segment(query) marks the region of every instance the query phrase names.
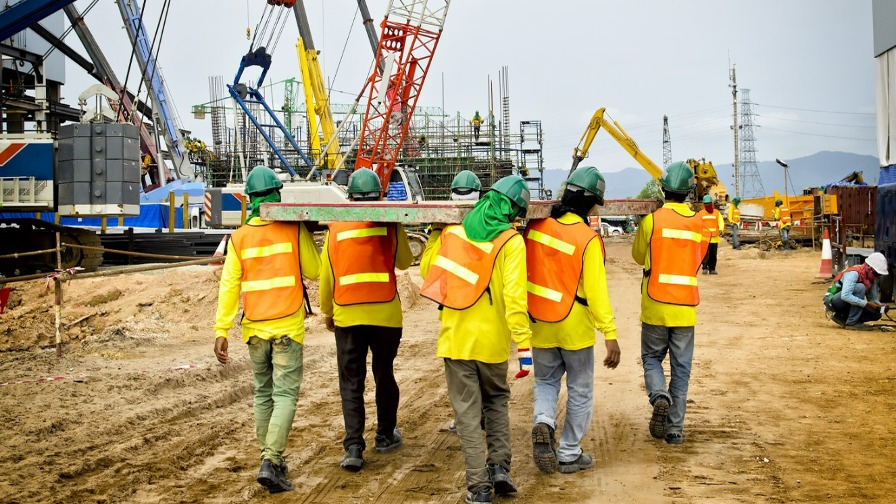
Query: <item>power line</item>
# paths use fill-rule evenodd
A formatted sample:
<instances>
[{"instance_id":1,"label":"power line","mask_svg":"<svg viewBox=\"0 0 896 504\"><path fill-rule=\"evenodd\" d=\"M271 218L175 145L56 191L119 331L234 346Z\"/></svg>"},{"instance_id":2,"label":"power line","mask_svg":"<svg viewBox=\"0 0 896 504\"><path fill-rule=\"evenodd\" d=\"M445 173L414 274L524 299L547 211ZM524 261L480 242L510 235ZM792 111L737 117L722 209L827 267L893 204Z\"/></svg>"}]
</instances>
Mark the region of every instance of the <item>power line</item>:
<instances>
[{"instance_id":1,"label":"power line","mask_svg":"<svg viewBox=\"0 0 896 504\"><path fill-rule=\"evenodd\" d=\"M763 129L768 130L778 131L788 133L819 137L832 138L846 140L850 140L863 141L874 142L878 141L874 138L865 138L845 137L832 135L828 135L812 133L789 130L779 129L771 127L764 126Z\"/></svg>"},{"instance_id":2,"label":"power line","mask_svg":"<svg viewBox=\"0 0 896 504\"><path fill-rule=\"evenodd\" d=\"M857 115L872 116L877 115L872 112L868 113L858 112L832 111L814 109L810 109L778 106L763 104L755 103L755 105L765 107L782 109L803 111L810 112L825 113L836 114Z\"/></svg>"},{"instance_id":3,"label":"power line","mask_svg":"<svg viewBox=\"0 0 896 504\"><path fill-rule=\"evenodd\" d=\"M764 117L776 120L801 123L822 125L831 126L843 127L858 128L877 128L873 125L859 125L841 124L829 123L810 121L803 121L795 119L792 119L775 116L764 116L760 114L756 115L760 117Z\"/></svg>"}]
</instances>

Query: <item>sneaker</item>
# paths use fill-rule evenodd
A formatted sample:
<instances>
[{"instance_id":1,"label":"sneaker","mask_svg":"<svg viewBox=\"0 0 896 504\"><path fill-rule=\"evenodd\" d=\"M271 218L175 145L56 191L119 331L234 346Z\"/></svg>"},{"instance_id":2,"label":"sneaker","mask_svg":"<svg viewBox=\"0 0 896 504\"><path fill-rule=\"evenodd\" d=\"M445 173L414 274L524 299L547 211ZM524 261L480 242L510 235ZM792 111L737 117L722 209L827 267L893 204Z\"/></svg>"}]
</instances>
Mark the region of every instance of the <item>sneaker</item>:
<instances>
[{"instance_id":1,"label":"sneaker","mask_svg":"<svg viewBox=\"0 0 896 504\"><path fill-rule=\"evenodd\" d=\"M678 445L683 443L685 439L685 435L681 432L670 432L666 434L664 439L667 444Z\"/></svg>"},{"instance_id":2,"label":"sneaker","mask_svg":"<svg viewBox=\"0 0 896 504\"><path fill-rule=\"evenodd\" d=\"M467 492L465 499L465 504L484 503L489 503L493 502L493 499L491 489L474 492Z\"/></svg>"},{"instance_id":3,"label":"sneaker","mask_svg":"<svg viewBox=\"0 0 896 504\"><path fill-rule=\"evenodd\" d=\"M452 419L449 424L447 429L448 431L453 433L457 433L456 419Z\"/></svg>"},{"instance_id":4,"label":"sneaker","mask_svg":"<svg viewBox=\"0 0 896 504\"><path fill-rule=\"evenodd\" d=\"M703 270L702 268L702 274L704 274L704 275L709 273L709 270L704 268Z\"/></svg>"},{"instance_id":5,"label":"sneaker","mask_svg":"<svg viewBox=\"0 0 896 504\"><path fill-rule=\"evenodd\" d=\"M504 467L499 465L489 464L488 467L489 478L494 487L495 494L500 495L505 495L517 492L517 488L511 479L507 471Z\"/></svg>"},{"instance_id":6,"label":"sneaker","mask_svg":"<svg viewBox=\"0 0 896 504\"><path fill-rule=\"evenodd\" d=\"M835 323L842 328L846 328L846 320L836 314L832 314L830 318Z\"/></svg>"},{"instance_id":7,"label":"sneaker","mask_svg":"<svg viewBox=\"0 0 896 504\"><path fill-rule=\"evenodd\" d=\"M293 490L293 486L291 482L285 478L285 476L280 470L280 465L274 465L269 459L264 459L262 463L256 479L258 483L264 487L272 494Z\"/></svg>"},{"instance_id":8,"label":"sneaker","mask_svg":"<svg viewBox=\"0 0 896 504\"><path fill-rule=\"evenodd\" d=\"M363 449L361 445L357 444L349 447L345 452L345 454L340 464L342 468L352 472L359 472L363 464Z\"/></svg>"},{"instance_id":9,"label":"sneaker","mask_svg":"<svg viewBox=\"0 0 896 504\"><path fill-rule=\"evenodd\" d=\"M657 439L663 439L666 434L666 422L670 405L669 401L665 396L661 396L654 401L652 416L649 422L649 429L651 436Z\"/></svg>"},{"instance_id":10,"label":"sneaker","mask_svg":"<svg viewBox=\"0 0 896 504\"><path fill-rule=\"evenodd\" d=\"M558 465L558 461L555 449L554 436L554 429L544 423L538 423L533 428L532 432L533 452L533 456L536 466L543 472L547 474L553 474L557 469Z\"/></svg>"},{"instance_id":11,"label":"sneaker","mask_svg":"<svg viewBox=\"0 0 896 504\"><path fill-rule=\"evenodd\" d=\"M576 460L569 462L559 462L559 465L558 469L560 473L568 474L577 472L581 470L592 468L594 464L591 456L583 452L579 456Z\"/></svg>"},{"instance_id":12,"label":"sneaker","mask_svg":"<svg viewBox=\"0 0 896 504\"><path fill-rule=\"evenodd\" d=\"M853 324L845 324L845 330L862 331L868 331L873 330L873 327L862 322L858 322Z\"/></svg>"},{"instance_id":13,"label":"sneaker","mask_svg":"<svg viewBox=\"0 0 896 504\"><path fill-rule=\"evenodd\" d=\"M394 429L392 436L385 436L377 435L375 438L375 450L379 453L384 453L389 452L401 446L402 444L402 437L398 429Z\"/></svg>"},{"instance_id":14,"label":"sneaker","mask_svg":"<svg viewBox=\"0 0 896 504\"><path fill-rule=\"evenodd\" d=\"M710 270L709 273L711 275L716 275L718 274L716 270Z\"/></svg>"}]
</instances>

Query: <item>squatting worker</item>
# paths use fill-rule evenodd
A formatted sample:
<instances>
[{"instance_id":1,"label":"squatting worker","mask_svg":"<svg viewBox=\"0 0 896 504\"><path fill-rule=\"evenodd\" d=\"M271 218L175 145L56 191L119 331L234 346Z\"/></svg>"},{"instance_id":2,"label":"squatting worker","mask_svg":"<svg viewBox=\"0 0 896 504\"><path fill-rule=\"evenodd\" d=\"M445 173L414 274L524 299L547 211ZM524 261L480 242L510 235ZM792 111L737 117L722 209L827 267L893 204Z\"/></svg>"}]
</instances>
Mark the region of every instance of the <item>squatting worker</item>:
<instances>
[{"instance_id":1,"label":"squatting worker","mask_svg":"<svg viewBox=\"0 0 896 504\"><path fill-rule=\"evenodd\" d=\"M823 299L826 311L833 321L845 329L854 330L865 330L873 328L864 323L880 320L887 307L880 302L880 281L882 276L888 275L888 262L885 256L879 252L874 252L868 256L862 264L852 266L836 275Z\"/></svg>"},{"instance_id":2,"label":"squatting worker","mask_svg":"<svg viewBox=\"0 0 896 504\"><path fill-rule=\"evenodd\" d=\"M402 309L397 289L395 269L408 269L413 259L406 233L401 225L393 223L355 222L335 222L330 224L322 250L323 269L319 285L320 306L327 328L335 333L339 384L345 430L343 445L345 451L340 467L356 473L363 465L365 418L364 396L368 349L372 355L372 371L376 388L375 397L377 420L374 449L380 453L390 452L402 445L402 436L397 428L397 412L399 401L399 388L394 376L393 364L402 336ZM349 177L347 192L351 201L377 201L381 199L382 187L379 177L370 169L358 168Z\"/></svg>"},{"instance_id":3,"label":"squatting worker","mask_svg":"<svg viewBox=\"0 0 896 504\"><path fill-rule=\"evenodd\" d=\"M312 235L303 224L264 221L259 217L260 204L279 202L282 183L272 169L265 166L255 166L246 179L246 191L250 199L251 211L245 224L234 232L229 243L220 281L215 327L215 355L222 364L229 363L228 334L238 310L240 294L243 298L242 338L247 344L253 375L256 434L262 461L256 480L271 493L292 490L293 486L286 476L287 468L283 455L294 416L300 386L303 376L303 349L306 294L301 277L313 280L319 277L321 262Z\"/></svg>"},{"instance_id":4,"label":"squatting worker","mask_svg":"<svg viewBox=\"0 0 896 504\"><path fill-rule=\"evenodd\" d=\"M649 425L650 435L671 445L684 443L684 421L694 345L697 306L700 300L697 279L697 273L707 251L711 234L699 216L684 202L695 186L693 170L685 162L676 162L669 165L660 180L666 203L642 220L632 247L632 258L643 267L641 314L641 353L646 391L653 410ZM662 363L668 353L670 357L670 378L668 389Z\"/></svg>"},{"instance_id":5,"label":"squatting worker","mask_svg":"<svg viewBox=\"0 0 896 504\"><path fill-rule=\"evenodd\" d=\"M424 278L421 295L438 303L441 309L437 356L444 359L448 395L453 408L466 471L466 502L493 502L493 489L500 496L518 491L509 475L511 464L511 433L508 407L510 392L507 377L511 338L517 343L521 367L531 367L530 332L526 301L526 258L524 241L511 223L526 214L529 202L529 193L525 180L516 175L499 179L482 197L459 225L449 225L431 235L421 262L421 274ZM483 427L487 447L483 445Z\"/></svg>"},{"instance_id":6,"label":"squatting worker","mask_svg":"<svg viewBox=\"0 0 896 504\"><path fill-rule=\"evenodd\" d=\"M541 471L550 474L558 470L562 473L572 473L593 467L593 456L583 451L580 443L589 430L593 414L595 329L604 335L606 354L603 365L614 370L620 361L620 351L616 336L616 325L610 303L606 278L604 245L601 236L586 224L590 211L604 203L605 180L596 167L578 167L567 179L560 202L552 207L550 217L529 223L525 233L528 280L528 308L531 318L533 363L535 380L533 397L534 415L532 435L534 461ZM558 402L564 373L566 377L566 413L558 450L554 445L554 433L557 426Z\"/></svg>"}]
</instances>

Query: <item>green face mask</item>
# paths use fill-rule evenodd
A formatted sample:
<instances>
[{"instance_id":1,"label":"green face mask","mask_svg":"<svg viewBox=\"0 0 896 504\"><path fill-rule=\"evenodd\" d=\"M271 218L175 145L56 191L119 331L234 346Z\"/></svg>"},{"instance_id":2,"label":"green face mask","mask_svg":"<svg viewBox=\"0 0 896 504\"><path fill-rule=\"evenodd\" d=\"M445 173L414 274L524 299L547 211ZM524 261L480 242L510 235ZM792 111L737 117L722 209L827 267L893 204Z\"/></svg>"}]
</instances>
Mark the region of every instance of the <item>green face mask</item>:
<instances>
[{"instance_id":1,"label":"green face mask","mask_svg":"<svg viewBox=\"0 0 896 504\"><path fill-rule=\"evenodd\" d=\"M489 191L484 194L471 211L463 220L462 225L468 237L472 240L480 242L487 242L492 240L502 232L512 227L511 223L518 212L518 208L504 195L495 191Z\"/></svg>"},{"instance_id":2,"label":"green face mask","mask_svg":"<svg viewBox=\"0 0 896 504\"><path fill-rule=\"evenodd\" d=\"M248 222L254 217L260 217L260 205L263 203L278 203L281 201L280 192L275 191L267 195L256 197L250 197L251 211L247 217L246 222Z\"/></svg>"}]
</instances>

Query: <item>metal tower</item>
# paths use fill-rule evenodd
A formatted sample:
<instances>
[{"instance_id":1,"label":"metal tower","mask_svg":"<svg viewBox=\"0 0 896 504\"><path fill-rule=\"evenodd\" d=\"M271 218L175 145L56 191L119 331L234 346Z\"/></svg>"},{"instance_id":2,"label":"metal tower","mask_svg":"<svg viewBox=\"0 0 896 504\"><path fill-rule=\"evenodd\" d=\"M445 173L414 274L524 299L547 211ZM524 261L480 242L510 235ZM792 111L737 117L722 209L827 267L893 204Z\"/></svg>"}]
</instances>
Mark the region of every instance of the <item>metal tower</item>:
<instances>
[{"instance_id":1,"label":"metal tower","mask_svg":"<svg viewBox=\"0 0 896 504\"><path fill-rule=\"evenodd\" d=\"M740 165L743 181L742 179L743 198L758 198L763 197L765 193L757 163L754 130L753 112L748 89L742 89L741 108L742 129L740 137L740 152L741 160Z\"/></svg>"},{"instance_id":2,"label":"metal tower","mask_svg":"<svg viewBox=\"0 0 896 504\"><path fill-rule=\"evenodd\" d=\"M672 160L671 147L671 140L669 128L668 123L668 118L665 114L663 117L663 166L664 168L668 167Z\"/></svg>"},{"instance_id":3,"label":"metal tower","mask_svg":"<svg viewBox=\"0 0 896 504\"><path fill-rule=\"evenodd\" d=\"M733 127L732 125L734 144L734 158L733 162L735 185L734 197L741 197L740 157L739 131L737 102L737 88L735 67L733 65L729 72L730 84L728 86L732 88L733 108Z\"/></svg>"}]
</instances>

